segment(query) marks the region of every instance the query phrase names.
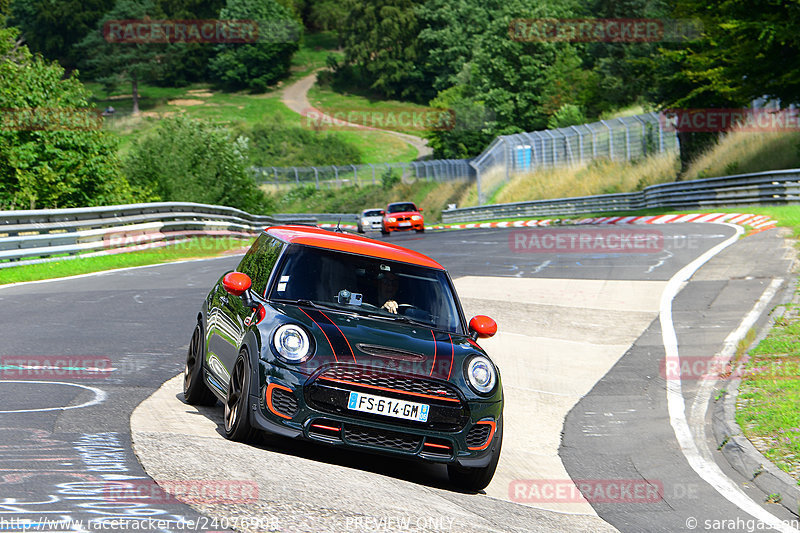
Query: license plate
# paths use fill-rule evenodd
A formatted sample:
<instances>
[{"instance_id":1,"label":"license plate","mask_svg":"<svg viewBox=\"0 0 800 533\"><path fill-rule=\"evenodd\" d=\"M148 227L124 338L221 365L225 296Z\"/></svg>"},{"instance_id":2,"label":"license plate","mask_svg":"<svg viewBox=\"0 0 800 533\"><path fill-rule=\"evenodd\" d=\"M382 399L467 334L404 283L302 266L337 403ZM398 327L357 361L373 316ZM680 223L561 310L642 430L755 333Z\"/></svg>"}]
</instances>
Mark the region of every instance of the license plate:
<instances>
[{"instance_id":1,"label":"license plate","mask_svg":"<svg viewBox=\"0 0 800 533\"><path fill-rule=\"evenodd\" d=\"M422 422L427 422L429 411L429 405L413 402L382 397L356 392L350 392L348 408L353 410Z\"/></svg>"},{"instance_id":2,"label":"license plate","mask_svg":"<svg viewBox=\"0 0 800 533\"><path fill-rule=\"evenodd\" d=\"M401 227L407 227L411 226L411 222L399 222L398 226Z\"/></svg>"}]
</instances>

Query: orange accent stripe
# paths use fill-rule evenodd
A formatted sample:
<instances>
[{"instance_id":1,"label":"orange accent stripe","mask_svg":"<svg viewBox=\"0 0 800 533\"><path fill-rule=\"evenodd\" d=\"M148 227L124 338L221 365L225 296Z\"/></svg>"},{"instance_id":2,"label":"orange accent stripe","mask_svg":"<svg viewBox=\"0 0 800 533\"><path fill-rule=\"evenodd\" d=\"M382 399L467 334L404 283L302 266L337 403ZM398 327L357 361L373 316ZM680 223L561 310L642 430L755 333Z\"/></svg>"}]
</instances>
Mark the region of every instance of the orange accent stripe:
<instances>
[{"instance_id":1,"label":"orange accent stripe","mask_svg":"<svg viewBox=\"0 0 800 533\"><path fill-rule=\"evenodd\" d=\"M468 447L468 450L477 451L483 450L487 448L491 443L493 439L494 434L496 430L496 422L492 420L486 420L484 421L480 421L475 425L486 424L490 425L491 429L489 436L485 444L481 446L477 447Z\"/></svg>"},{"instance_id":2,"label":"orange accent stripe","mask_svg":"<svg viewBox=\"0 0 800 533\"><path fill-rule=\"evenodd\" d=\"M273 406L271 397L272 395L272 390L275 388L285 390L293 394L293 390L287 387L270 382L265 393L265 397L268 409L275 415L285 419L291 419L292 417L281 413L276 410Z\"/></svg>"},{"instance_id":3,"label":"orange accent stripe","mask_svg":"<svg viewBox=\"0 0 800 533\"><path fill-rule=\"evenodd\" d=\"M344 384L351 385L390 392L420 397L429 398L446 401L460 403L459 399L448 398L420 393L404 391L388 388L364 384L350 381L327 377L324 376L319 378L320 380L331 381Z\"/></svg>"},{"instance_id":4,"label":"orange accent stripe","mask_svg":"<svg viewBox=\"0 0 800 533\"><path fill-rule=\"evenodd\" d=\"M437 354L437 346L438 344L436 340L434 331L432 329L431 331L434 342L434 356L430 374L428 375L432 376L434 371Z\"/></svg>"},{"instance_id":5,"label":"orange accent stripe","mask_svg":"<svg viewBox=\"0 0 800 533\"><path fill-rule=\"evenodd\" d=\"M446 379L450 380L454 362L454 344L453 344L451 335L448 332L448 336L450 340L451 346L451 361L450 368L448 374L448 378Z\"/></svg>"},{"instance_id":6,"label":"orange accent stripe","mask_svg":"<svg viewBox=\"0 0 800 533\"><path fill-rule=\"evenodd\" d=\"M320 424L311 424L311 427L323 429L333 431L341 431L341 428L338 428L324 425Z\"/></svg>"},{"instance_id":7,"label":"orange accent stripe","mask_svg":"<svg viewBox=\"0 0 800 533\"><path fill-rule=\"evenodd\" d=\"M335 322L330 319L324 312L320 311L321 314L333 324L345 340L349 349L354 360L354 362L357 362L356 358L353 351L348 339L347 338Z\"/></svg>"},{"instance_id":8,"label":"orange accent stripe","mask_svg":"<svg viewBox=\"0 0 800 533\"><path fill-rule=\"evenodd\" d=\"M320 329L328 342L335 359L335 360L338 364L338 358L330 340L322 327L309 315L303 309L298 307L308 318L312 320L316 326Z\"/></svg>"},{"instance_id":9,"label":"orange accent stripe","mask_svg":"<svg viewBox=\"0 0 800 533\"><path fill-rule=\"evenodd\" d=\"M444 449L451 449L451 447L447 445L436 444L434 443L425 442L424 445L425 446Z\"/></svg>"}]
</instances>

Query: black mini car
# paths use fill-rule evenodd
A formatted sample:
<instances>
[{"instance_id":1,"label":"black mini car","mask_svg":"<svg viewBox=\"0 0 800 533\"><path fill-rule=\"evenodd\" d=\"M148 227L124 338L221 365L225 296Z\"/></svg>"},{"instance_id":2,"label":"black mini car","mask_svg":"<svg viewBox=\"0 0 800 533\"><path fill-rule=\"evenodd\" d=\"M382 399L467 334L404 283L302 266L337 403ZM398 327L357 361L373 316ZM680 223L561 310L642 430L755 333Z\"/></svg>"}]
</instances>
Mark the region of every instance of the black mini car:
<instances>
[{"instance_id":1,"label":"black mini car","mask_svg":"<svg viewBox=\"0 0 800 533\"><path fill-rule=\"evenodd\" d=\"M234 272L226 273L209 293L201 309L187 355L184 379L184 397L189 404L214 405L219 398L224 404L224 434L228 439L245 440L256 430L360 450L447 464L450 481L463 490L478 491L489 484L496 468L502 444L503 395L499 371L475 339L495 334L496 322L485 316L476 316L467 324L450 277L442 266L425 255L396 246L353 235L304 226L276 226L263 231Z\"/></svg>"}]
</instances>

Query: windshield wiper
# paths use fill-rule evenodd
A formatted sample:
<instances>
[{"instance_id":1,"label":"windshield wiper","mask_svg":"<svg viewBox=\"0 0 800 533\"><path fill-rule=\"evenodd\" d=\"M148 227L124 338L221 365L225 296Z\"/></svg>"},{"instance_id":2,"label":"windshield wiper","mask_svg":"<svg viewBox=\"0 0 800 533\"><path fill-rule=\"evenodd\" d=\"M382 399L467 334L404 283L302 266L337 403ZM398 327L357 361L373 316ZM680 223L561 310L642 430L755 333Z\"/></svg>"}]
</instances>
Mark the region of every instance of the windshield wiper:
<instances>
[{"instance_id":1,"label":"windshield wiper","mask_svg":"<svg viewBox=\"0 0 800 533\"><path fill-rule=\"evenodd\" d=\"M326 306L318 304L310 300L306 299L298 299L294 300L290 299L278 299L276 298L271 300L278 303L283 303L303 306L316 308L320 308L333 309Z\"/></svg>"}]
</instances>

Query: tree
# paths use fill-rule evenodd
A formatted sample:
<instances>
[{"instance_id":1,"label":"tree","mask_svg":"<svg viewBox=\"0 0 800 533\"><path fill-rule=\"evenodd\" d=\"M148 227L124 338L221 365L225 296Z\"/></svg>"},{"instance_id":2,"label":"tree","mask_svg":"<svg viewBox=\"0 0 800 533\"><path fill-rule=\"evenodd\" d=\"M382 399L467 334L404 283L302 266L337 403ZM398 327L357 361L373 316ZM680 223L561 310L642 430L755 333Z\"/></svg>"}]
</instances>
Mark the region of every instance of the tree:
<instances>
[{"instance_id":1,"label":"tree","mask_svg":"<svg viewBox=\"0 0 800 533\"><path fill-rule=\"evenodd\" d=\"M423 101L427 100L424 89L427 83L418 63L419 53L417 38L419 31L416 9L423 3L418 0L345 0L344 5L348 14L340 32L345 51L345 62L355 65L365 77L365 82L372 89L386 96Z\"/></svg>"},{"instance_id":2,"label":"tree","mask_svg":"<svg viewBox=\"0 0 800 533\"><path fill-rule=\"evenodd\" d=\"M151 193L161 201L187 201L230 206L252 212L264 212L268 206L266 196L257 186L249 170L246 139L242 137L234 138L227 128L198 120L175 117L162 120L152 133L134 144L124 163L124 171L131 184Z\"/></svg>"},{"instance_id":3,"label":"tree","mask_svg":"<svg viewBox=\"0 0 800 533\"><path fill-rule=\"evenodd\" d=\"M302 27L287 9L273 0L228 0L226 7L220 11L220 19L254 20L259 26L259 37L257 42L245 44L219 44L217 55L211 62L210 68L216 80L231 89L249 89L253 91L263 91L289 73L292 55L299 49L299 41L302 35Z\"/></svg>"},{"instance_id":4,"label":"tree","mask_svg":"<svg viewBox=\"0 0 800 533\"><path fill-rule=\"evenodd\" d=\"M153 19L161 20L165 17L152 0L117 0L112 10L101 18L96 31L89 33L77 47L85 58L84 63L91 77L109 87L125 82L130 82L133 104L133 114L139 114L139 82L157 79L162 72L167 61L168 45L159 43L141 42L118 42L105 33L106 24L116 21Z\"/></svg>"},{"instance_id":5,"label":"tree","mask_svg":"<svg viewBox=\"0 0 800 533\"><path fill-rule=\"evenodd\" d=\"M133 200L133 192L127 182L120 176L116 140L101 128L103 119L88 106L89 94L75 76L65 77L64 69L56 62L45 61L41 56L34 56L19 42L17 29L0 29L0 167L0 209L78 207L126 203Z\"/></svg>"},{"instance_id":6,"label":"tree","mask_svg":"<svg viewBox=\"0 0 800 533\"><path fill-rule=\"evenodd\" d=\"M547 119L565 104L583 105L582 96L586 94L587 74L583 70L576 46L561 42L534 42L529 40L509 38L509 28L514 19L569 18L574 14L563 4L534 4L519 0L506 0L497 11L489 11L490 18L484 31L472 43L472 56L454 78L457 89L451 88L439 94L430 105L451 105L467 110L467 115L472 117L468 122L479 138L520 132L547 128ZM477 155L487 144L467 144L465 140L475 140L463 128L457 127L451 130L431 132L429 137L438 157L461 157ZM475 116L483 116L486 120L476 121ZM459 111L455 107L457 124Z\"/></svg>"},{"instance_id":7,"label":"tree","mask_svg":"<svg viewBox=\"0 0 800 533\"><path fill-rule=\"evenodd\" d=\"M424 82L426 86L437 92L451 87L457 83L457 77L472 58L477 40L488 30L488 25L495 13L501 9L502 0L430 0L418 6L416 12L419 22L420 31L418 37L420 62L425 74Z\"/></svg>"},{"instance_id":8,"label":"tree","mask_svg":"<svg viewBox=\"0 0 800 533\"><path fill-rule=\"evenodd\" d=\"M11 4L11 24L20 28L27 44L34 53L41 53L45 58L58 60L68 71L77 68L80 57L73 47L95 28L101 17L113 7L114 0L60 0L56 2L48 0L13 0Z\"/></svg>"}]
</instances>

